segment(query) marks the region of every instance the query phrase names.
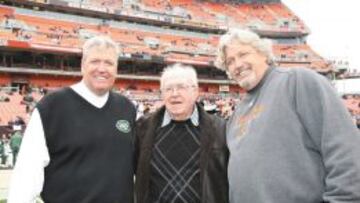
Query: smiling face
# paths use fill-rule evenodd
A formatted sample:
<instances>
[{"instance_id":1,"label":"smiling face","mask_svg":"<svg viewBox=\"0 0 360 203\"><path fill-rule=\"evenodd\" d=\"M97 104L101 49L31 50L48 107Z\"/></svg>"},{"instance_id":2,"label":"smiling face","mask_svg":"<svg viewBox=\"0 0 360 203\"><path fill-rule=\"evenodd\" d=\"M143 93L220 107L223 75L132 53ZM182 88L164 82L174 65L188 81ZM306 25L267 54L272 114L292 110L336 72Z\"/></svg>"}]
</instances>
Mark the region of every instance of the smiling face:
<instances>
[{"instance_id":1,"label":"smiling face","mask_svg":"<svg viewBox=\"0 0 360 203\"><path fill-rule=\"evenodd\" d=\"M267 57L263 54L250 45L241 43L237 40L233 40L225 49L225 56L226 66L231 77L233 79L237 82L239 86L243 88L247 91L253 89L261 80L264 76L264 74L268 68Z\"/></svg>"},{"instance_id":2,"label":"smiling face","mask_svg":"<svg viewBox=\"0 0 360 203\"><path fill-rule=\"evenodd\" d=\"M184 120L188 119L191 115L194 109L195 103L197 99L199 94L197 85L191 80L183 77L180 75L176 75L178 76L173 76L164 78L161 91L162 93L162 98L166 108L168 112L171 116L173 120Z\"/></svg>"},{"instance_id":3,"label":"smiling face","mask_svg":"<svg viewBox=\"0 0 360 203\"><path fill-rule=\"evenodd\" d=\"M83 56L81 71L83 76L83 80L86 86L93 92L97 95L102 95L109 91L112 87L115 81L116 76L117 72L117 61L118 57L114 48L108 47L93 47L88 50L87 54Z\"/></svg>"}]
</instances>

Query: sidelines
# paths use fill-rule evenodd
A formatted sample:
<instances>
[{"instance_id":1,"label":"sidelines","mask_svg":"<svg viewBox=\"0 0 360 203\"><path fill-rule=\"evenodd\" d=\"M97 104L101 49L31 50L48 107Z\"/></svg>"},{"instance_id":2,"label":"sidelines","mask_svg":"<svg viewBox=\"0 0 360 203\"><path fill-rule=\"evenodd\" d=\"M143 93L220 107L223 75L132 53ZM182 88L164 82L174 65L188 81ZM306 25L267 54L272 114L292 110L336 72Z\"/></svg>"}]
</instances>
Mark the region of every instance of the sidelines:
<instances>
[{"instance_id":1,"label":"sidelines","mask_svg":"<svg viewBox=\"0 0 360 203\"><path fill-rule=\"evenodd\" d=\"M11 169L0 169L0 203L6 202L7 201L3 201L7 198L8 193L8 189L11 175L12 171ZM37 198L36 203L42 203L42 202L39 198L38 200Z\"/></svg>"},{"instance_id":2,"label":"sidelines","mask_svg":"<svg viewBox=\"0 0 360 203\"><path fill-rule=\"evenodd\" d=\"M8 188L9 183L12 170L6 169L1 169L0 172L0 200L5 199L7 198Z\"/></svg>"}]
</instances>

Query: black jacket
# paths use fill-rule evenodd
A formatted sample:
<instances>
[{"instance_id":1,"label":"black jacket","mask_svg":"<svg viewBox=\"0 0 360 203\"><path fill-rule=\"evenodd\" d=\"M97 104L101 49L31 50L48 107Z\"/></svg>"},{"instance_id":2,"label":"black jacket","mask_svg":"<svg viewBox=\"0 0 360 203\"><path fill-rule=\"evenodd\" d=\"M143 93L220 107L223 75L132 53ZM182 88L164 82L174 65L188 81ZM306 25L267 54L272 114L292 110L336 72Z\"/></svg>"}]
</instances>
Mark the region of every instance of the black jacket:
<instances>
[{"instance_id":1,"label":"black jacket","mask_svg":"<svg viewBox=\"0 0 360 203\"><path fill-rule=\"evenodd\" d=\"M226 146L225 131L225 121L219 117L206 113L198 104L199 124L201 140L200 167L201 197L201 203L228 203L228 190L227 169L229 152ZM163 107L148 117L138 120L136 125L135 156L136 173L135 194L136 203L148 203L151 171L150 163L152 155L152 149L156 130L161 126L164 114L165 107Z\"/></svg>"}]
</instances>

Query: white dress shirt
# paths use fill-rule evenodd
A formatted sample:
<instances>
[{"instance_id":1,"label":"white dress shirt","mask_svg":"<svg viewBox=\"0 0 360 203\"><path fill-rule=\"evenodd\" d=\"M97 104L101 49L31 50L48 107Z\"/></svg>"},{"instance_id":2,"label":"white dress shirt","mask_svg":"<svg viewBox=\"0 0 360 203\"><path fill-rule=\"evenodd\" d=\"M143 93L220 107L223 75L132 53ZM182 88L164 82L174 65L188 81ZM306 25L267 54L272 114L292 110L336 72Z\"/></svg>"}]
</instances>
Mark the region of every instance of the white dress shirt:
<instances>
[{"instance_id":1,"label":"white dress shirt","mask_svg":"<svg viewBox=\"0 0 360 203\"><path fill-rule=\"evenodd\" d=\"M35 203L36 199L39 195L41 193L44 181L44 168L51 162L49 155L45 137L43 127L38 109L34 109L34 110L25 131L15 167L12 173L7 203ZM99 96L90 91L83 81L71 86L72 89L90 103L98 108L102 108L108 100L109 93Z\"/></svg>"},{"instance_id":2,"label":"white dress shirt","mask_svg":"<svg viewBox=\"0 0 360 203\"><path fill-rule=\"evenodd\" d=\"M189 118L194 126L198 126L199 124L199 115L197 106L195 104L193 112L190 117L191 118ZM166 109L165 111L162 124L161 127L165 127L166 125L170 124L170 123L172 119L170 114Z\"/></svg>"}]
</instances>

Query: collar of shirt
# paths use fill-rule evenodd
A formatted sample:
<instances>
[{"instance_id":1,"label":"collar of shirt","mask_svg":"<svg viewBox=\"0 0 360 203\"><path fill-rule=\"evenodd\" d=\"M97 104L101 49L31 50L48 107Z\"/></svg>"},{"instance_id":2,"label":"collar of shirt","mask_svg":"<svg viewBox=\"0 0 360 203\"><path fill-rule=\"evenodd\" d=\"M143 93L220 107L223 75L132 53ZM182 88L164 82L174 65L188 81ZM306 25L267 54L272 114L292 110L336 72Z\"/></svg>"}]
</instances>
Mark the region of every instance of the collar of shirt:
<instances>
[{"instance_id":1,"label":"collar of shirt","mask_svg":"<svg viewBox=\"0 0 360 203\"><path fill-rule=\"evenodd\" d=\"M198 110L196 105L194 109L194 110L191 116L190 115L190 119L192 123L194 126L198 126L199 124L199 115ZM170 124L171 120L172 120L170 115L166 109L165 111L162 124L161 127L165 127L166 125Z\"/></svg>"},{"instance_id":2,"label":"collar of shirt","mask_svg":"<svg viewBox=\"0 0 360 203\"><path fill-rule=\"evenodd\" d=\"M99 96L94 93L87 87L83 81L80 81L80 82L73 85L71 87L73 90L87 101L94 106L98 108L102 108L105 104L107 101L109 96L109 92L106 93L106 94Z\"/></svg>"}]
</instances>

